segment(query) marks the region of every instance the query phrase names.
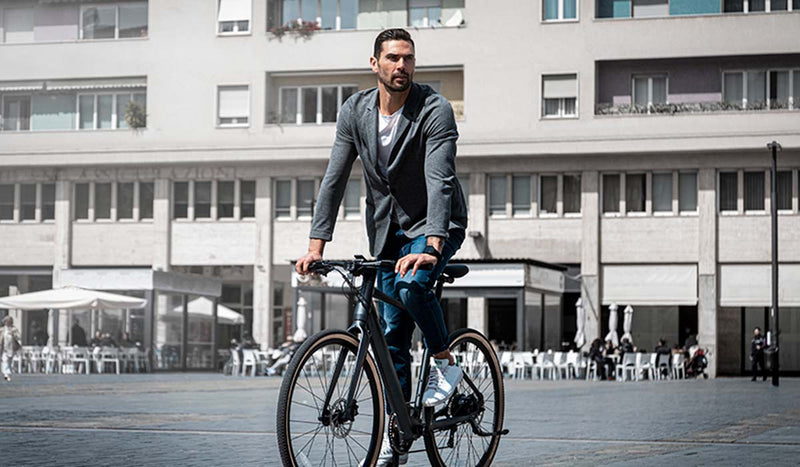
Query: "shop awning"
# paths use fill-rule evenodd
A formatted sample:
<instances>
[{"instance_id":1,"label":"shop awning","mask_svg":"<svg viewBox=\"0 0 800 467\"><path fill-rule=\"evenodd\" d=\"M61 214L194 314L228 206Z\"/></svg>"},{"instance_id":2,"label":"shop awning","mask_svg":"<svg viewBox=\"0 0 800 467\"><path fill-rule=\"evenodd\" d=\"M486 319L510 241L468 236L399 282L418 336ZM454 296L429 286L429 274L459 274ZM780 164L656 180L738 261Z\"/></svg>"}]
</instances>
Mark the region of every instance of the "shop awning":
<instances>
[{"instance_id":1,"label":"shop awning","mask_svg":"<svg viewBox=\"0 0 800 467\"><path fill-rule=\"evenodd\" d=\"M602 288L602 304L607 305L613 303L636 306L670 305L697 305L697 270L696 265L615 265L603 267Z\"/></svg>"},{"instance_id":2,"label":"shop awning","mask_svg":"<svg viewBox=\"0 0 800 467\"><path fill-rule=\"evenodd\" d=\"M142 308L148 303L144 299L77 287L63 287L59 288L7 297L0 299L0 308L28 310L53 309L61 310L82 309L135 309Z\"/></svg>"},{"instance_id":3,"label":"shop awning","mask_svg":"<svg viewBox=\"0 0 800 467\"><path fill-rule=\"evenodd\" d=\"M741 307L745 306L766 307L771 305L771 264L750 264L748 265L721 265L720 270L720 305L726 307ZM779 266L779 306L789 306L796 307L800 306L800 264L784 264Z\"/></svg>"}]
</instances>

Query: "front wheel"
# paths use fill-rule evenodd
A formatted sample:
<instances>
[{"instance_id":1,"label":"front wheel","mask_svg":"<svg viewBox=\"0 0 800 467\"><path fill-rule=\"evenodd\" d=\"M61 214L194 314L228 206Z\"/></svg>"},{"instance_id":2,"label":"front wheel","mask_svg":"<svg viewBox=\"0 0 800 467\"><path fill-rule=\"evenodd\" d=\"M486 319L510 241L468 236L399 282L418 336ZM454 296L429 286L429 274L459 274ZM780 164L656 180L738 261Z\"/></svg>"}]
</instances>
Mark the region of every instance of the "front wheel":
<instances>
[{"instance_id":1,"label":"front wheel","mask_svg":"<svg viewBox=\"0 0 800 467\"><path fill-rule=\"evenodd\" d=\"M327 330L314 335L301 346L292 358L284 374L278 401L277 424L278 445L284 466L374 465L379 454L384 424L384 406L381 382L373 357L367 353L355 391L356 415L351 421L342 416L347 404L348 392L353 376L357 351L359 343L356 337L347 332L339 330ZM339 378L334 378L334 369L340 357L345 359ZM334 389L327 408L323 408L326 396L330 387Z\"/></svg>"},{"instance_id":2,"label":"front wheel","mask_svg":"<svg viewBox=\"0 0 800 467\"><path fill-rule=\"evenodd\" d=\"M471 414L470 420L450 428L426 431L424 438L427 455L432 466L490 466L499 445L504 415L504 392L501 368L495 352L486 338L479 332L469 329L460 329L450 335L450 350L456 357L464 373L464 378L447 404L428 410L428 423L444 420L449 418Z\"/></svg>"}]
</instances>

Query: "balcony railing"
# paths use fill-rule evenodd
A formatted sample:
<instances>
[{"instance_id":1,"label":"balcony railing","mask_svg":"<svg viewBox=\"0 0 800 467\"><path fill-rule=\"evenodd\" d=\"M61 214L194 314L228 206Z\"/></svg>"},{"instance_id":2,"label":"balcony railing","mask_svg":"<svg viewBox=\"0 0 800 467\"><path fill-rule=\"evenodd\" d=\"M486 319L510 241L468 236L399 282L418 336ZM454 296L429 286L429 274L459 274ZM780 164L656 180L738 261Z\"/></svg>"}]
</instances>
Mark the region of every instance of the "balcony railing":
<instances>
[{"instance_id":1,"label":"balcony railing","mask_svg":"<svg viewBox=\"0 0 800 467\"><path fill-rule=\"evenodd\" d=\"M644 105L623 104L615 105L607 103L596 104L595 115L664 115L710 113L719 113L753 111L791 110L800 111L800 105L785 101L760 101L746 104L721 101L711 101L707 102L667 103L660 104Z\"/></svg>"}]
</instances>

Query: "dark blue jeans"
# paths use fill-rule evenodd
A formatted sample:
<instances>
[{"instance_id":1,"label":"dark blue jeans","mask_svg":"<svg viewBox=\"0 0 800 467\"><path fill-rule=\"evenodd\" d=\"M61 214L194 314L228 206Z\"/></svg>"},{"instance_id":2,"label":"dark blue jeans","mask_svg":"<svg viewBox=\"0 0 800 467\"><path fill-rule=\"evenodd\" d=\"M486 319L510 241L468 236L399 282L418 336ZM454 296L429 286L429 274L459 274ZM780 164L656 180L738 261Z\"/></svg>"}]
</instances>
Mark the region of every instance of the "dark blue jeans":
<instances>
[{"instance_id":1,"label":"dark blue jeans","mask_svg":"<svg viewBox=\"0 0 800 467\"><path fill-rule=\"evenodd\" d=\"M411 339L416 324L420 327L426 346L432 355L447 349L449 345L449 335L447 331L441 306L432 289L437 279L450 259L460 247L466 237L463 229L452 229L445 241L442 253L442 259L431 270L418 270L414 276L409 269L404 278L390 270L379 273L377 286L382 292L402 302L407 311L379 301L379 311L385 338L406 400L411 399ZM409 240L399 229L379 258L396 260L411 253L421 253L427 242L424 235Z\"/></svg>"}]
</instances>

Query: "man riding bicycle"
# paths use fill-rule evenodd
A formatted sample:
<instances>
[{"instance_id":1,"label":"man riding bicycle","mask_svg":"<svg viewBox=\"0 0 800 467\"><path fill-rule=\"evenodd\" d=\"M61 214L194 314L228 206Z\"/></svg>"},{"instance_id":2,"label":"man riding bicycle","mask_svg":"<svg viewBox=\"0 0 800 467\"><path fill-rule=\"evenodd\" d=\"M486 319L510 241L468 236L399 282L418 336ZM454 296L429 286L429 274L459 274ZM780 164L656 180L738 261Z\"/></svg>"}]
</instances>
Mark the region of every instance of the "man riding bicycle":
<instances>
[{"instance_id":1,"label":"man riding bicycle","mask_svg":"<svg viewBox=\"0 0 800 467\"><path fill-rule=\"evenodd\" d=\"M423 398L424 405L432 407L447 401L463 376L448 348L448 335L442 310L431 288L447 263L460 247L465 237L467 210L464 196L455 174L456 142L458 135L452 108L447 100L428 86L414 83L415 45L408 32L401 28L382 31L376 38L370 64L377 77L377 87L359 92L348 99L342 106L338 117L336 135L329 164L321 184L310 233L309 250L296 263L297 273L307 274L311 263L322 259L325 243L331 240L339 207L353 163L357 156L361 158L366 186L366 224L371 254L380 259L396 260L395 271L380 272L377 285L381 291L404 304L408 311L381 302L379 306L384 334L406 401L411 399L411 341L415 323L420 327L427 347L435 359ZM379 465L391 462L392 452L385 430ZM407 461L407 453L400 457L401 464Z\"/></svg>"}]
</instances>

